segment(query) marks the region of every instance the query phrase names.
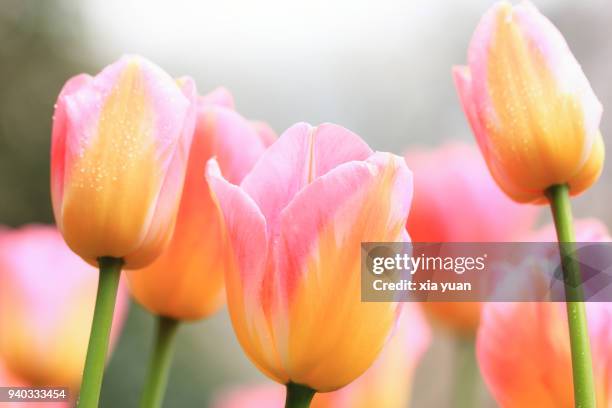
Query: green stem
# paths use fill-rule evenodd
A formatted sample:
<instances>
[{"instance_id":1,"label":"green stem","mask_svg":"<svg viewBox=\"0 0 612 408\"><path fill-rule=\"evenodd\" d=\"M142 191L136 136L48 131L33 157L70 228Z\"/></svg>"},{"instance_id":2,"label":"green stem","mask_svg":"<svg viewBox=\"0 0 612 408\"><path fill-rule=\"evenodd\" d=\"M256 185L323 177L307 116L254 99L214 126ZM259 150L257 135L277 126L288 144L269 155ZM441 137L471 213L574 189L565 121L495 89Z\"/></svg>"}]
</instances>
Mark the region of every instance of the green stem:
<instances>
[{"instance_id":1,"label":"green stem","mask_svg":"<svg viewBox=\"0 0 612 408\"><path fill-rule=\"evenodd\" d=\"M315 394L315 390L303 385L297 384L291 382L285 385L287 390L286 397L285 408L306 408L310 407L311 402Z\"/></svg>"},{"instance_id":2,"label":"green stem","mask_svg":"<svg viewBox=\"0 0 612 408\"><path fill-rule=\"evenodd\" d=\"M546 193L549 199L556 227L564 277L566 302L571 348L575 407L586 408L596 407L595 390L585 305L582 289L582 280L579 263L575 256L575 236L573 231L571 206L568 185L556 185L549 188Z\"/></svg>"},{"instance_id":3,"label":"green stem","mask_svg":"<svg viewBox=\"0 0 612 408\"><path fill-rule=\"evenodd\" d=\"M159 316L158 321L154 350L150 362L147 377L141 399L141 408L157 408L162 406L172 360L175 340L180 321L169 317Z\"/></svg>"},{"instance_id":4,"label":"green stem","mask_svg":"<svg viewBox=\"0 0 612 408\"><path fill-rule=\"evenodd\" d=\"M98 408L99 400L106 360L106 356L112 323L116 297L123 261L122 259L107 257L98 258L100 273L95 306L83 376L78 403L78 408Z\"/></svg>"},{"instance_id":5,"label":"green stem","mask_svg":"<svg viewBox=\"0 0 612 408\"><path fill-rule=\"evenodd\" d=\"M451 405L458 408L471 408L477 406L475 399L477 395L477 389L479 374L476 362L474 338L469 338L461 337L456 339L456 358L455 377L454 381L455 385L454 395L455 401Z\"/></svg>"}]
</instances>

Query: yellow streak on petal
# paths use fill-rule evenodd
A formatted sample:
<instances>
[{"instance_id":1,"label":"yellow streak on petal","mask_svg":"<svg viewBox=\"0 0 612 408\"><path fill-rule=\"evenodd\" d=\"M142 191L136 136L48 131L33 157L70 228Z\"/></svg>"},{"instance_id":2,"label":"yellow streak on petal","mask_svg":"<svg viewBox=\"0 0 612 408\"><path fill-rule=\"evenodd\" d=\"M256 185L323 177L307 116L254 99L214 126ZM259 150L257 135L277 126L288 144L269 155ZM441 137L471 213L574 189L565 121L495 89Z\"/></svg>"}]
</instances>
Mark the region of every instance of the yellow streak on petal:
<instances>
[{"instance_id":1,"label":"yellow streak on petal","mask_svg":"<svg viewBox=\"0 0 612 408\"><path fill-rule=\"evenodd\" d=\"M154 116L146 94L144 79L136 62L129 62L121 74L116 85L108 96L102 108L96 133L80 159L75 161L74 167L70 170L62 213L62 230L67 243L79 255L91 261L101 256L121 257L133 251L140 245L148 226L162 180L155 157L155 143L153 136Z\"/></svg>"},{"instance_id":2,"label":"yellow streak on petal","mask_svg":"<svg viewBox=\"0 0 612 408\"><path fill-rule=\"evenodd\" d=\"M365 193L365 201L355 200L339 211L336 219L322 229L320 240L306 264L301 280L289 307L288 322L289 326L288 371L292 381L308 385L320 391L329 391L342 387L355 379L370 366L382 348L394 323L397 311L397 303L361 303L360 257L361 241L394 241L399 239L404 223L389 224L389 220L400 221L400 217L392 216L390 212L392 206L389 202L394 173L387 169L378 183Z\"/></svg>"},{"instance_id":3,"label":"yellow streak on petal","mask_svg":"<svg viewBox=\"0 0 612 408\"><path fill-rule=\"evenodd\" d=\"M547 64L545 57L535 44L526 39L513 17L510 5L500 11L488 57L488 87L494 114L486 119L485 123L491 138L491 159L497 164L492 167L494 176L506 191L516 190L512 186L520 185L522 189L538 194L552 184L568 182L580 169L589 154L591 146L585 133L583 112L577 96L565 93Z\"/></svg>"},{"instance_id":4,"label":"yellow streak on petal","mask_svg":"<svg viewBox=\"0 0 612 408\"><path fill-rule=\"evenodd\" d=\"M221 216L217 211L208 186L203 178L204 164L214 153L213 148L216 135L214 117L210 114L201 125L201 137L195 137L191 149L186 177L175 228L170 243L158 259L147 267L139 270L129 271L130 285L134 297L142 304L154 313L183 320L201 319L214 313L220 308L225 299L223 276L231 255L228 249L230 245L224 245Z\"/></svg>"}]
</instances>

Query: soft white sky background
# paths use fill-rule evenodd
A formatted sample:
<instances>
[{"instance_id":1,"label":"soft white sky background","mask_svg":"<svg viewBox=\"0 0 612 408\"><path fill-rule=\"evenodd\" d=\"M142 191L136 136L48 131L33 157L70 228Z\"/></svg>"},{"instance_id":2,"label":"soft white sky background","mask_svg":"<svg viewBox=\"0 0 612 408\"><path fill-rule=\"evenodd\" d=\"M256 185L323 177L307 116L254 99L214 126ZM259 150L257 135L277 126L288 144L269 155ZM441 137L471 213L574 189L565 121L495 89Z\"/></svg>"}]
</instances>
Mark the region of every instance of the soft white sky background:
<instances>
[{"instance_id":1,"label":"soft white sky background","mask_svg":"<svg viewBox=\"0 0 612 408\"><path fill-rule=\"evenodd\" d=\"M170 1L152 0L92 0L82 5L87 31L86 37L102 66L126 52L140 53L160 64L175 76L188 74L194 77L203 93L219 85L227 86L235 96L238 110L245 116L267 120L279 133L295 122L306 121L314 124L329 121L341 124L357 132L376 149L402 153L409 145L420 144L434 145L447 138L473 139L458 103L450 73L451 65L465 62L466 49L472 32L480 16L494 2L481 0L446 1L416 0L334 0L287 1L279 0ZM612 5L609 0L572 1L550 0L534 2L563 32L605 106L612 106L612 44L609 27L612 16ZM606 169L603 180L588 201L588 207L610 222L612 217L603 198L602 184L610 184L612 172ZM604 134L611 130L605 113L602 127Z\"/></svg>"}]
</instances>

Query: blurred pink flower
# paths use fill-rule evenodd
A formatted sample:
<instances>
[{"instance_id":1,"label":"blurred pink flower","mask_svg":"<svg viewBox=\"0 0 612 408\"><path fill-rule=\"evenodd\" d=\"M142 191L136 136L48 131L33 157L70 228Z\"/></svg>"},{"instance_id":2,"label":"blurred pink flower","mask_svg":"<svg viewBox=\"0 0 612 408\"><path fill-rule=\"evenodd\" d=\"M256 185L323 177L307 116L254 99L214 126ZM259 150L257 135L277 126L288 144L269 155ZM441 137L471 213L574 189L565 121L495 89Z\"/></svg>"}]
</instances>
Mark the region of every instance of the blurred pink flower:
<instances>
[{"instance_id":1,"label":"blurred pink flower","mask_svg":"<svg viewBox=\"0 0 612 408\"><path fill-rule=\"evenodd\" d=\"M459 142L449 142L435 149L410 149L405 156L408 165L414 172L414 197L407 224L409 234L414 242L499 242L516 241L533 227L539 212L538 207L517 204L507 197L496 184L487 169L485 163L476 146ZM451 329L456 333L467 336L473 336L478 325L480 314L480 304L472 302L451 303L443 302L428 302L424 304L427 314L437 322Z\"/></svg>"},{"instance_id":2,"label":"blurred pink flower","mask_svg":"<svg viewBox=\"0 0 612 408\"><path fill-rule=\"evenodd\" d=\"M405 156L408 166L412 169L414 176L414 196L408 220L408 231L414 242L500 242L515 241L533 227L539 211L538 207L521 205L515 203L504 194L492 178L480 153L475 145L456 141L446 143L436 149L409 149Z\"/></svg>"},{"instance_id":3,"label":"blurred pink flower","mask_svg":"<svg viewBox=\"0 0 612 408\"><path fill-rule=\"evenodd\" d=\"M488 303L483 306L482 320L477 337L477 356L483 377L497 403L504 407L524 407L553 408L574 406L570 347L565 304L549 302ZM597 406L605 407L612 406L612 303L586 303L596 385ZM577 242L608 242L612 240L604 224L594 219L575 222ZM555 242L555 231L552 224L528 236L534 241Z\"/></svg>"},{"instance_id":4,"label":"blurred pink flower","mask_svg":"<svg viewBox=\"0 0 612 408\"><path fill-rule=\"evenodd\" d=\"M98 276L97 270L75 255L66 245L56 227L42 225L30 225L15 229L0 229L0 334L0 360L9 374L26 384L34 386L47 386L70 387L75 396L80 383L93 313ZM128 294L125 286L122 282L117 299L111 341L118 338L128 308Z\"/></svg>"}]
</instances>

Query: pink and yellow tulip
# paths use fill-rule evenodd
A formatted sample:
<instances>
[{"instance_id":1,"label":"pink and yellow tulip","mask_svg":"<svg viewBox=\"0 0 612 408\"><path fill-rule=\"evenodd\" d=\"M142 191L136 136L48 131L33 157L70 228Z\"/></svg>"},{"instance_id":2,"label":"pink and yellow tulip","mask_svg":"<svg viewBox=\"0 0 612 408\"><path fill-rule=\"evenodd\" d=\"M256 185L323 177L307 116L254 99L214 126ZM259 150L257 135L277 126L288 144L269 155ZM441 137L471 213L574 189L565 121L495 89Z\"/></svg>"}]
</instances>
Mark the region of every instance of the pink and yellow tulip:
<instances>
[{"instance_id":1,"label":"pink and yellow tulip","mask_svg":"<svg viewBox=\"0 0 612 408\"><path fill-rule=\"evenodd\" d=\"M546 408L575 407L572 383L572 363L565 305L561 303L545 302L536 303L524 302L520 303L489 303L484 306L477 341L477 355L483 377L497 403L503 407L531 407ZM612 405L612 303L586 303L595 382L597 406L605 407ZM612 240L605 226L595 219L576 222L577 239L582 242L608 242ZM554 226L550 225L527 237L528 240L554 241L555 233Z\"/></svg>"},{"instance_id":2,"label":"pink and yellow tulip","mask_svg":"<svg viewBox=\"0 0 612 408\"><path fill-rule=\"evenodd\" d=\"M97 271L71 252L56 229L50 226L32 225L13 230L7 229L0 230L0 334L0 360L10 375L31 386L69 386L75 397L81 378L92 320L97 281ZM119 292L114 318L112 339L118 337L128 307L127 290L122 286Z\"/></svg>"},{"instance_id":3,"label":"pink and yellow tulip","mask_svg":"<svg viewBox=\"0 0 612 408\"><path fill-rule=\"evenodd\" d=\"M89 263L95 264L99 257L121 258L127 268L139 268L147 265L159 255L169 240L173 230L195 122L195 86L191 79L185 78L175 81L157 66L138 56L124 56L94 77L84 74L74 77L65 84L57 100L53 122L51 161L51 194L56 222L70 248Z\"/></svg>"},{"instance_id":4,"label":"pink and yellow tulip","mask_svg":"<svg viewBox=\"0 0 612 408\"><path fill-rule=\"evenodd\" d=\"M526 1L514 6L504 0L495 4L482 18L472 38L468 52L468 66L455 67L453 73L462 105L492 175L503 190L513 199L519 202L546 203L545 190L554 185L568 184L572 195L579 194L593 184L600 175L603 166L604 148L599 128L602 106L560 32L530 3Z\"/></svg>"},{"instance_id":5,"label":"pink and yellow tulip","mask_svg":"<svg viewBox=\"0 0 612 408\"><path fill-rule=\"evenodd\" d=\"M409 234L414 242L501 242L516 241L533 227L538 213L538 207L520 205L509 199L499 188L486 169L486 165L475 146L458 142L451 142L433 150L412 149L405 155L407 163L414 173L414 197L407 225ZM456 303L438 302L429 302L424 304L425 310L433 320L451 329L454 333L468 337L474 336L479 323L481 303L463 302Z\"/></svg>"},{"instance_id":6,"label":"pink and yellow tulip","mask_svg":"<svg viewBox=\"0 0 612 408\"><path fill-rule=\"evenodd\" d=\"M355 134L337 125L326 124L315 127L301 123L289 128L263 155L238 187L222 177L215 159L208 162L207 177L225 222L225 230L233 251L233 267L225 273L228 305L235 332L245 352L262 372L281 384L296 383L317 391L332 391L350 383L370 366L382 348L395 323L398 307L396 303L363 303L360 298L360 243L364 241L407 241L405 225L412 194L412 177L402 158L386 153L375 153Z\"/></svg>"},{"instance_id":7,"label":"pink and yellow tulip","mask_svg":"<svg viewBox=\"0 0 612 408\"><path fill-rule=\"evenodd\" d=\"M179 320L201 319L217 311L225 299L224 286L224 272L229 266L230 249L223 239L223 221L213 201L208 184L204 179L206 162L212 157L216 158L222 173L231 183L239 183L265 149L267 142L262 139L250 122L231 109L233 102L230 94L222 88L199 99L197 121L189 158L187 171L175 229L168 247L158 259L144 269L130 271L128 275L131 291L136 300L153 313Z\"/></svg>"}]
</instances>

